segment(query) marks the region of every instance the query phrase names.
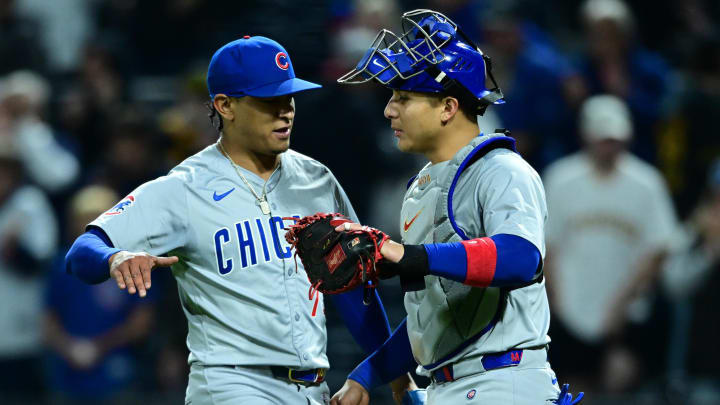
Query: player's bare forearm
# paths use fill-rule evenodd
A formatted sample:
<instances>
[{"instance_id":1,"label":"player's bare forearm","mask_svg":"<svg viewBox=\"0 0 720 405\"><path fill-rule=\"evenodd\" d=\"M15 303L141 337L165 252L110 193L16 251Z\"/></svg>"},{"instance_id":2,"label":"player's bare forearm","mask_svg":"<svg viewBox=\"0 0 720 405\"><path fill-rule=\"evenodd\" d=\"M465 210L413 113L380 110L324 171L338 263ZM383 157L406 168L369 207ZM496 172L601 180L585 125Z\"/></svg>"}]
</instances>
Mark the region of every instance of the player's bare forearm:
<instances>
[{"instance_id":1,"label":"player's bare forearm","mask_svg":"<svg viewBox=\"0 0 720 405\"><path fill-rule=\"evenodd\" d=\"M153 256L143 252L135 252L121 251L112 255L108 260L110 268L110 275L117 283L119 288L123 289L127 288L129 293L133 294L137 291L141 297L145 297L147 289L151 288L151 272L154 268L159 267L169 266L178 262L178 256L167 257Z\"/></svg>"},{"instance_id":2,"label":"player's bare forearm","mask_svg":"<svg viewBox=\"0 0 720 405\"><path fill-rule=\"evenodd\" d=\"M402 258L405 250L403 245L399 243L390 240L382 246L380 252L385 259L395 263L399 262Z\"/></svg>"}]
</instances>

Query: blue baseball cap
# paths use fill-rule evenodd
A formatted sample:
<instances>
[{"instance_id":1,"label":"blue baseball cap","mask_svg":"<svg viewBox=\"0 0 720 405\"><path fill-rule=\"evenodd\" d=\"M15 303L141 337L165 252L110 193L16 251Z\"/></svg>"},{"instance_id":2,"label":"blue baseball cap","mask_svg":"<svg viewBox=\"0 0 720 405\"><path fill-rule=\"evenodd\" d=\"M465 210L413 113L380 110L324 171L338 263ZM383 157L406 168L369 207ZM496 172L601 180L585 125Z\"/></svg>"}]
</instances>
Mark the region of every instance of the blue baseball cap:
<instances>
[{"instance_id":1,"label":"blue baseball cap","mask_svg":"<svg viewBox=\"0 0 720 405\"><path fill-rule=\"evenodd\" d=\"M296 78L288 53L278 42L262 36L245 37L228 43L216 51L209 64L207 76L207 85L210 97L214 98L216 94L223 94L234 97L250 96L257 97L272 97L296 93L302 91L321 87L321 85Z\"/></svg>"}]
</instances>

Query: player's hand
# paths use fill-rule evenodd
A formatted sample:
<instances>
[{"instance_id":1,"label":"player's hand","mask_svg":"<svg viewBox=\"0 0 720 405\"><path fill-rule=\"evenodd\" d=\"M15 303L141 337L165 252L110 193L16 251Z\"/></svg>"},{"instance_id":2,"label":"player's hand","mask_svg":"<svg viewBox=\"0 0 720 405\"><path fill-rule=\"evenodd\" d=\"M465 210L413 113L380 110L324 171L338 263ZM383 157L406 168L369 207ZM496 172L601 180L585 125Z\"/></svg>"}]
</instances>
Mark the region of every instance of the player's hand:
<instances>
[{"instance_id":1,"label":"player's hand","mask_svg":"<svg viewBox=\"0 0 720 405\"><path fill-rule=\"evenodd\" d=\"M390 383L392 390L393 397L394 401L398 404L402 404L402 399L405 394L409 391L418 390L418 387L415 383L410 374L405 374Z\"/></svg>"},{"instance_id":2,"label":"player's hand","mask_svg":"<svg viewBox=\"0 0 720 405\"><path fill-rule=\"evenodd\" d=\"M344 385L338 392L334 394L330 402L330 405L369 405L369 393L364 387L354 380L347 379Z\"/></svg>"},{"instance_id":3,"label":"player's hand","mask_svg":"<svg viewBox=\"0 0 720 405\"><path fill-rule=\"evenodd\" d=\"M404 253L404 249L403 245L398 243L391 240L387 240L387 242L382 245L380 250L380 254L387 260L397 263L402 258ZM367 227L360 224L354 223L345 223L336 227L335 230L338 232L353 230L362 230Z\"/></svg>"},{"instance_id":4,"label":"player's hand","mask_svg":"<svg viewBox=\"0 0 720 405\"><path fill-rule=\"evenodd\" d=\"M151 271L155 268L169 266L178 262L178 256L166 257L153 256L144 252L135 252L121 251L109 257L110 275L117 283L119 288L123 289L127 288L129 293L133 294L137 291L140 297L145 297L147 289L151 288Z\"/></svg>"}]
</instances>

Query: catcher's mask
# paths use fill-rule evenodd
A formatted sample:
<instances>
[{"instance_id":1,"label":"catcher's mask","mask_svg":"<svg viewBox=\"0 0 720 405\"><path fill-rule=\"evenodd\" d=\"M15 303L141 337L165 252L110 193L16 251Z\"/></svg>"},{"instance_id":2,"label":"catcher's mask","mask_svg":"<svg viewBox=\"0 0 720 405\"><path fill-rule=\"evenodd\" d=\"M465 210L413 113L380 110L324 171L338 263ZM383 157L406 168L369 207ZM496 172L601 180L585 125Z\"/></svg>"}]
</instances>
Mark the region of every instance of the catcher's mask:
<instances>
[{"instance_id":1,"label":"catcher's mask","mask_svg":"<svg viewBox=\"0 0 720 405\"><path fill-rule=\"evenodd\" d=\"M477 99L481 108L491 104L504 104L503 95L492 74L491 61L460 29L455 23L441 13L430 10L420 9L404 13L401 20L403 33L399 36L386 29L380 31L368 50L355 68L338 79L339 83L357 84L374 80L391 89L436 93L458 86L472 94L473 98ZM494 87L490 89L485 88L486 74L490 79Z\"/></svg>"}]
</instances>

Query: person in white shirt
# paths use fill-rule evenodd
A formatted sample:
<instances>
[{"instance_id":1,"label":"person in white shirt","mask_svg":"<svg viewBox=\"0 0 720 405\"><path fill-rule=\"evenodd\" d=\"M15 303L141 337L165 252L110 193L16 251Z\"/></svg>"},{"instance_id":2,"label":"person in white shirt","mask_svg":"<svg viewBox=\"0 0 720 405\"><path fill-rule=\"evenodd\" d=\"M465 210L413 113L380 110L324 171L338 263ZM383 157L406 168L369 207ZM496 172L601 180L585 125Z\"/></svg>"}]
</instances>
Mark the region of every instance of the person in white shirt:
<instances>
[{"instance_id":1,"label":"person in white shirt","mask_svg":"<svg viewBox=\"0 0 720 405\"><path fill-rule=\"evenodd\" d=\"M35 186L25 183L22 162L11 146L10 140L0 132L0 309L0 386L0 403L39 403L43 394L42 354L43 346L41 331L43 282L47 272L47 264L54 254L57 246L58 234L57 220L51 205L44 192Z\"/></svg>"},{"instance_id":2,"label":"person in white shirt","mask_svg":"<svg viewBox=\"0 0 720 405\"><path fill-rule=\"evenodd\" d=\"M17 71L0 78L0 135L9 141L6 147L19 158L29 179L45 191L51 194L60 192L71 186L80 174L80 163L75 156L63 147L56 139L52 128L43 117L50 97L50 84L42 76L30 71Z\"/></svg>"},{"instance_id":3,"label":"person in white shirt","mask_svg":"<svg viewBox=\"0 0 720 405\"><path fill-rule=\"evenodd\" d=\"M626 321L641 323L650 318L651 306L647 290L654 279L676 226L676 219L669 192L659 171L626 151L633 129L630 112L624 101L612 95L599 95L587 99L580 110L579 127L585 146L582 151L558 160L549 166L543 176L546 189L549 215L546 236L549 250L546 269L555 319L551 327L552 337L550 361L560 374L577 376L579 389L621 391L633 384L649 364L639 362L637 350L630 350L622 333ZM562 351L553 354L552 343ZM602 386L592 386L591 381L600 381Z\"/></svg>"}]
</instances>

